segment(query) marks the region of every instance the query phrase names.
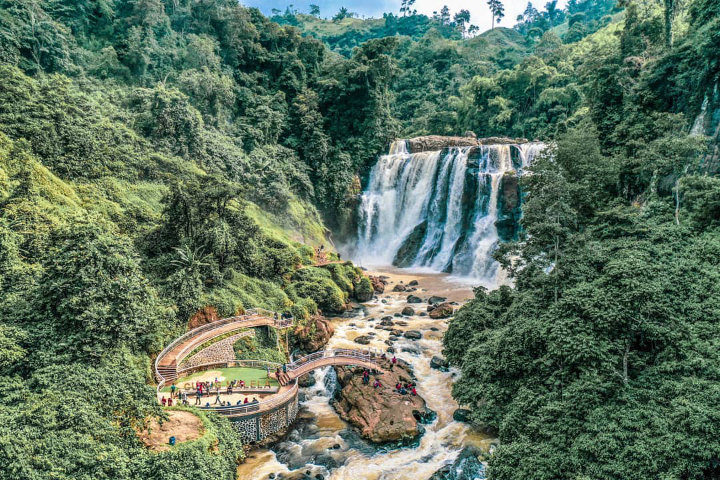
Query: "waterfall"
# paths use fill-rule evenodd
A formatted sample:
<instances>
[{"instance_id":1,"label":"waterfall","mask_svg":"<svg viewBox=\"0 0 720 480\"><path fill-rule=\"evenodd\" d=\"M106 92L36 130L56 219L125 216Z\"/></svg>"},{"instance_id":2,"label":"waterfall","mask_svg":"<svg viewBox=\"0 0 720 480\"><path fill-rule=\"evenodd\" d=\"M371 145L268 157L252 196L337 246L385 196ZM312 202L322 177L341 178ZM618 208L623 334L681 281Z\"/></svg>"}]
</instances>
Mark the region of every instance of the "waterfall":
<instances>
[{"instance_id":1,"label":"waterfall","mask_svg":"<svg viewBox=\"0 0 720 480\"><path fill-rule=\"evenodd\" d=\"M362 195L359 208L359 227L355 254L359 262L369 265L394 265L402 267L426 268L432 271L449 272L462 277L470 277L488 285L495 285L499 267L491 257L499 241L515 239L518 229L520 195L516 179L544 146L540 142L515 145L485 145L466 147L450 147L435 151L409 153L407 140L392 143L387 155L382 155L371 171L367 188Z\"/></svg>"}]
</instances>

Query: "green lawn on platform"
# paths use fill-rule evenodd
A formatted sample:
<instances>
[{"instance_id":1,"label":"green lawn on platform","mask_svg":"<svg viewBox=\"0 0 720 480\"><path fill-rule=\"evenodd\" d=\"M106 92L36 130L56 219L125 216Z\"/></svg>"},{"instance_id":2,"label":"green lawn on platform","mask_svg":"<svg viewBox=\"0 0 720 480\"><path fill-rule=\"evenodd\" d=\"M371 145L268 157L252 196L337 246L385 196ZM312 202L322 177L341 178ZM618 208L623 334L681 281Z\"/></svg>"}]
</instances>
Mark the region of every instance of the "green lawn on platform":
<instances>
[{"instance_id":1,"label":"green lawn on platform","mask_svg":"<svg viewBox=\"0 0 720 480\"><path fill-rule=\"evenodd\" d=\"M183 387L184 383L189 382L193 383L198 380L207 381L214 381L215 377L222 378L223 386L227 385L227 380L244 380L248 387L251 380L259 381L262 388L268 378L266 370L264 369L241 367L231 367L229 368L219 368L195 373L191 375L176 380L175 384L179 387ZM278 382L274 378L270 378L270 386L278 386ZM169 392L171 387L167 386L160 391L164 392Z\"/></svg>"}]
</instances>

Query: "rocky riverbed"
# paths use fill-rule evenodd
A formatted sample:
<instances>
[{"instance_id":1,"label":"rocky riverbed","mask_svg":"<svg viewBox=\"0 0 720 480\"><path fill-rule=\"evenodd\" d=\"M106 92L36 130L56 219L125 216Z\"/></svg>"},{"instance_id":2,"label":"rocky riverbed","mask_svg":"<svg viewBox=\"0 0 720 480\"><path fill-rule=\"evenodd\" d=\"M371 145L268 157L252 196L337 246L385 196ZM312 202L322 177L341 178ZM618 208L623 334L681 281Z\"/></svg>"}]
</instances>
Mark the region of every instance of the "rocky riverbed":
<instances>
[{"instance_id":1,"label":"rocky riverbed","mask_svg":"<svg viewBox=\"0 0 720 480\"><path fill-rule=\"evenodd\" d=\"M327 348L360 348L357 338L367 340L366 347L394 351L401 364L393 370L398 377L416 378L418 397L395 395L388 391L386 396L371 391L373 376L369 386L362 385L361 369L328 368L314 372L314 380L301 389L301 409L298 421L283 439L266 450L255 450L237 472L239 480L260 480L265 478L347 480L426 480L439 472L435 478L448 478L448 472L460 471L452 465L466 465L464 472L482 471L476 464L478 454L488 453L493 439L471 431L467 425L452 418L458 406L451 395L452 382L458 373L442 364L442 336L451 318L431 318L427 312L430 298L435 295L436 304L446 303L455 310L472 295L472 286L454 281L444 274L414 274L401 270L371 272L384 289L360 309L330 320L334 331ZM398 408L397 400L410 402L401 413L380 413ZM385 380L379 376L384 388L394 389L394 378ZM436 413L419 420L412 411ZM420 297L421 303L408 304L408 295ZM405 316L401 312L409 305L414 312ZM403 285L402 291L393 291L396 285ZM477 476L457 478L483 478L483 473ZM403 419L399 428L395 425L398 419Z\"/></svg>"}]
</instances>

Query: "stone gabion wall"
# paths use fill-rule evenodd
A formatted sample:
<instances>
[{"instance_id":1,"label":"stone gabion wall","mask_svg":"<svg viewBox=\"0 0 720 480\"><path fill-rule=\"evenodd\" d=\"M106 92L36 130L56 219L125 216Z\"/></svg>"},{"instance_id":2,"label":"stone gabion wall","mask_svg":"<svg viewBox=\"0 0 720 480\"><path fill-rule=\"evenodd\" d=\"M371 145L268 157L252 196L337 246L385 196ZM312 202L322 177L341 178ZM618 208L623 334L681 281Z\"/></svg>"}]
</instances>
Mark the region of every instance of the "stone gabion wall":
<instances>
[{"instance_id":1,"label":"stone gabion wall","mask_svg":"<svg viewBox=\"0 0 720 480\"><path fill-rule=\"evenodd\" d=\"M243 444L249 444L258 441L258 434L257 425L258 427L257 417L251 417L253 418L237 419L232 420L234 426L239 433L241 437Z\"/></svg>"},{"instance_id":2,"label":"stone gabion wall","mask_svg":"<svg viewBox=\"0 0 720 480\"><path fill-rule=\"evenodd\" d=\"M269 436L279 432L285 429L293 423L297 415L298 409L298 397L296 394L288 403L262 415L249 418L245 418L231 419L236 429L239 433L244 444L248 444L263 440Z\"/></svg>"},{"instance_id":3,"label":"stone gabion wall","mask_svg":"<svg viewBox=\"0 0 720 480\"><path fill-rule=\"evenodd\" d=\"M210 363L230 361L236 358L233 346L238 339L248 336L255 336L254 330L249 330L231 336L212 344L199 352L183 360L178 369L188 368Z\"/></svg>"}]
</instances>

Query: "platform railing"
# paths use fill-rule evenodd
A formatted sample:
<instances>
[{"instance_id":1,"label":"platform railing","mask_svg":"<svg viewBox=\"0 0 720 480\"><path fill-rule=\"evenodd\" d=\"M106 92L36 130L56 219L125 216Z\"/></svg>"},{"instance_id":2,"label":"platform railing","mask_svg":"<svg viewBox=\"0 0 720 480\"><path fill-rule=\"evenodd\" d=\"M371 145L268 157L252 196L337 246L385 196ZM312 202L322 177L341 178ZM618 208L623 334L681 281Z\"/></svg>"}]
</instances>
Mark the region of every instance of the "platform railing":
<instances>
[{"instance_id":1,"label":"platform railing","mask_svg":"<svg viewBox=\"0 0 720 480\"><path fill-rule=\"evenodd\" d=\"M159 353L155 360L154 365L155 372L158 383L157 391L159 392L164 386L167 380L159 371L159 367L162 360L166 355L179 345L191 339L230 323L248 321L259 316L271 319L273 328L285 328L291 325L294 321L293 317L284 317L276 312L260 308L248 309L244 315L229 317L203 325L183 334L168 345ZM189 346L179 353L184 353ZM179 354L178 357L182 358Z\"/></svg>"}]
</instances>

